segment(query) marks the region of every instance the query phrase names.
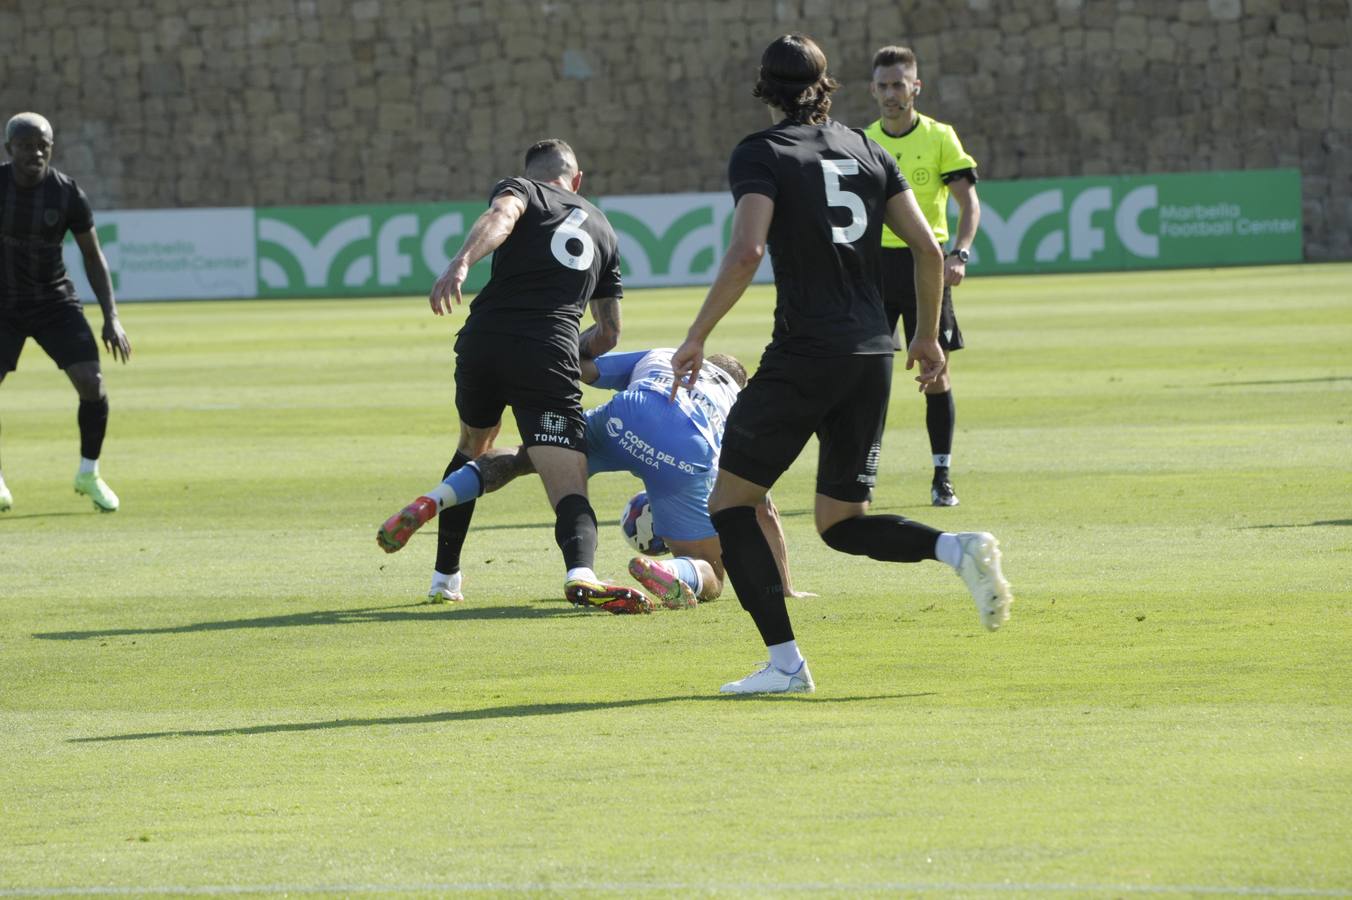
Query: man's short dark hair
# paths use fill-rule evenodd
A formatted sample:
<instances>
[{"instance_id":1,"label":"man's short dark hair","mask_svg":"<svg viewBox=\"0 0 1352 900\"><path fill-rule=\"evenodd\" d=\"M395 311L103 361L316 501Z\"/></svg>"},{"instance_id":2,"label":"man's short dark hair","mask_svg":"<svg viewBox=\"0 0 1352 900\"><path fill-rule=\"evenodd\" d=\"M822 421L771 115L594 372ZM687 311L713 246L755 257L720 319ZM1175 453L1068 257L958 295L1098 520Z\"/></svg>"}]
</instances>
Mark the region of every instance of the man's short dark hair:
<instances>
[{"instance_id":1,"label":"man's short dark hair","mask_svg":"<svg viewBox=\"0 0 1352 900\"><path fill-rule=\"evenodd\" d=\"M746 370L736 358L728 354L716 353L707 357L707 361L730 375L739 388L744 388L748 380Z\"/></svg>"},{"instance_id":2,"label":"man's short dark hair","mask_svg":"<svg viewBox=\"0 0 1352 900\"><path fill-rule=\"evenodd\" d=\"M525 153L525 175L535 181L552 181L564 175L570 177L578 171L576 157L571 147L564 140L551 138L539 141L531 146Z\"/></svg>"},{"instance_id":3,"label":"man's short dark hair","mask_svg":"<svg viewBox=\"0 0 1352 900\"><path fill-rule=\"evenodd\" d=\"M901 65L908 68L918 68L916 56L910 48L896 45L884 46L876 52L873 59L871 72L880 67L887 67L895 65Z\"/></svg>"},{"instance_id":4,"label":"man's short dark hair","mask_svg":"<svg viewBox=\"0 0 1352 900\"><path fill-rule=\"evenodd\" d=\"M763 53L758 80L752 94L768 105L780 109L790 121L800 124L822 124L826 122L831 105L830 94L840 86L827 72L827 61L823 52L813 39L806 35L794 33L784 35L772 42Z\"/></svg>"}]
</instances>

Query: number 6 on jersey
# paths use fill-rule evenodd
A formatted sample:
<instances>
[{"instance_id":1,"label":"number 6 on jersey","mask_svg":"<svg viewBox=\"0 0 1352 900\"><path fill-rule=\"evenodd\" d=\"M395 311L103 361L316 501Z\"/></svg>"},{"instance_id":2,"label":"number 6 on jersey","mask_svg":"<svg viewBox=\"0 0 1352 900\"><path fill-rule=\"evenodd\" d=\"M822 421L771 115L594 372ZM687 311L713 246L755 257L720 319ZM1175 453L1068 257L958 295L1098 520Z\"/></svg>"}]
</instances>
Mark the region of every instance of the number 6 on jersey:
<instances>
[{"instance_id":1,"label":"number 6 on jersey","mask_svg":"<svg viewBox=\"0 0 1352 900\"><path fill-rule=\"evenodd\" d=\"M573 270L586 271L591 265L594 257L595 247L592 237L580 227L588 216L583 209L575 208L554 232L551 242L551 250L555 258L563 265ZM569 240L575 240L581 243L581 251L575 254L570 251L568 246Z\"/></svg>"}]
</instances>

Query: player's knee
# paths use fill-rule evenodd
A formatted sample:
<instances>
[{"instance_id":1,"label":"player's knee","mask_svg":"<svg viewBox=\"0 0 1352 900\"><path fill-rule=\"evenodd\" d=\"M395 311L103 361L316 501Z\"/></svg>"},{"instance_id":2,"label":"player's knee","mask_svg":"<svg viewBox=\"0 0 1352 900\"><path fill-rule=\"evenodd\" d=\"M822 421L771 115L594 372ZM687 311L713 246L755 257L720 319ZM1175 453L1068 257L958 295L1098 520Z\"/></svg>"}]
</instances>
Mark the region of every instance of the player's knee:
<instances>
[{"instance_id":1,"label":"player's knee","mask_svg":"<svg viewBox=\"0 0 1352 900\"><path fill-rule=\"evenodd\" d=\"M856 521L852 519L845 519L820 530L819 534L824 543L836 551L852 555L868 555L868 550L860 545L858 530L852 524Z\"/></svg>"},{"instance_id":2,"label":"player's knee","mask_svg":"<svg viewBox=\"0 0 1352 900\"><path fill-rule=\"evenodd\" d=\"M819 536L826 545L831 548L840 552L849 552L842 543L842 536L841 532L837 530L837 525L833 525L824 529L819 529Z\"/></svg>"},{"instance_id":3,"label":"player's knee","mask_svg":"<svg viewBox=\"0 0 1352 900\"><path fill-rule=\"evenodd\" d=\"M70 379L81 401L92 402L102 399L106 394L103 378L100 370L96 368L79 370L72 369L69 373Z\"/></svg>"}]
</instances>

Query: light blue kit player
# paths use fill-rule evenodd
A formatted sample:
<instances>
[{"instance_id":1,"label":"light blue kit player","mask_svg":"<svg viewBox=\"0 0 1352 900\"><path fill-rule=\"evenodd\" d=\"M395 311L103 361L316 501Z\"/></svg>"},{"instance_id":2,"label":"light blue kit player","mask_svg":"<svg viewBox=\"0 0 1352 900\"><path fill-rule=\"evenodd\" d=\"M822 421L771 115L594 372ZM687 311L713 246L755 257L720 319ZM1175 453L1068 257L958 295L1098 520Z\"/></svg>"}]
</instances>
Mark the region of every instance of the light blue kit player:
<instances>
[{"instance_id":1,"label":"light blue kit player","mask_svg":"<svg viewBox=\"0 0 1352 900\"><path fill-rule=\"evenodd\" d=\"M720 596L724 578L719 539L709 517L707 502L715 482L726 417L746 380L745 368L731 355L713 354L703 364L694 390L671 399L673 349L609 353L582 367L583 381L619 392L610 401L586 413L589 474L626 470L643 480L653 518L653 531L674 554L668 563L640 555L630 560L630 574L668 607L684 607ZM782 568L786 568L783 534L772 504L760 512L762 526Z\"/></svg>"},{"instance_id":2,"label":"light blue kit player","mask_svg":"<svg viewBox=\"0 0 1352 900\"><path fill-rule=\"evenodd\" d=\"M669 398L673 377L671 365L672 348L610 353L580 363L583 382L618 392L613 398L586 413L586 438L589 475L626 470L642 480L650 501L654 532L672 552L673 559L661 561L644 556L633 557L628 568L635 579L669 608L686 608L721 595L725 577L718 536L708 516L707 501L714 485L726 416L747 378L744 367L732 355L712 354L705 360L693 390L680 392L674 402ZM499 489L518 476L534 471L523 448L493 449L449 475L442 485L426 494L445 506L468 502ZM793 595L788 573L786 547L777 512L768 497L756 513L785 579L786 594ZM615 609L618 613L643 610Z\"/></svg>"}]
</instances>

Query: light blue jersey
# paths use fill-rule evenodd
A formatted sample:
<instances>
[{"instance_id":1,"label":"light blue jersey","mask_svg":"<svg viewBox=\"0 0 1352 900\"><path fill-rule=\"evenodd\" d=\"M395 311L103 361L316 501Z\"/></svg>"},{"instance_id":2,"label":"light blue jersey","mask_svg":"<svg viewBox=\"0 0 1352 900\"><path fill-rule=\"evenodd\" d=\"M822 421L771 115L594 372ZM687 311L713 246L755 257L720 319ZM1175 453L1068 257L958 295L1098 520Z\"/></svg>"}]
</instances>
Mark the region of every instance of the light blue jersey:
<instances>
[{"instance_id":1,"label":"light blue jersey","mask_svg":"<svg viewBox=\"0 0 1352 900\"><path fill-rule=\"evenodd\" d=\"M675 401L668 400L673 377L671 363L672 349L606 354L594 360L600 373L595 386L620 391L613 399L586 413L589 472L628 471L642 480L649 495L656 534L669 540L698 540L716 535L708 516L707 501L717 475L718 457L726 418L740 390L729 374L705 361L693 391L680 390Z\"/></svg>"}]
</instances>

